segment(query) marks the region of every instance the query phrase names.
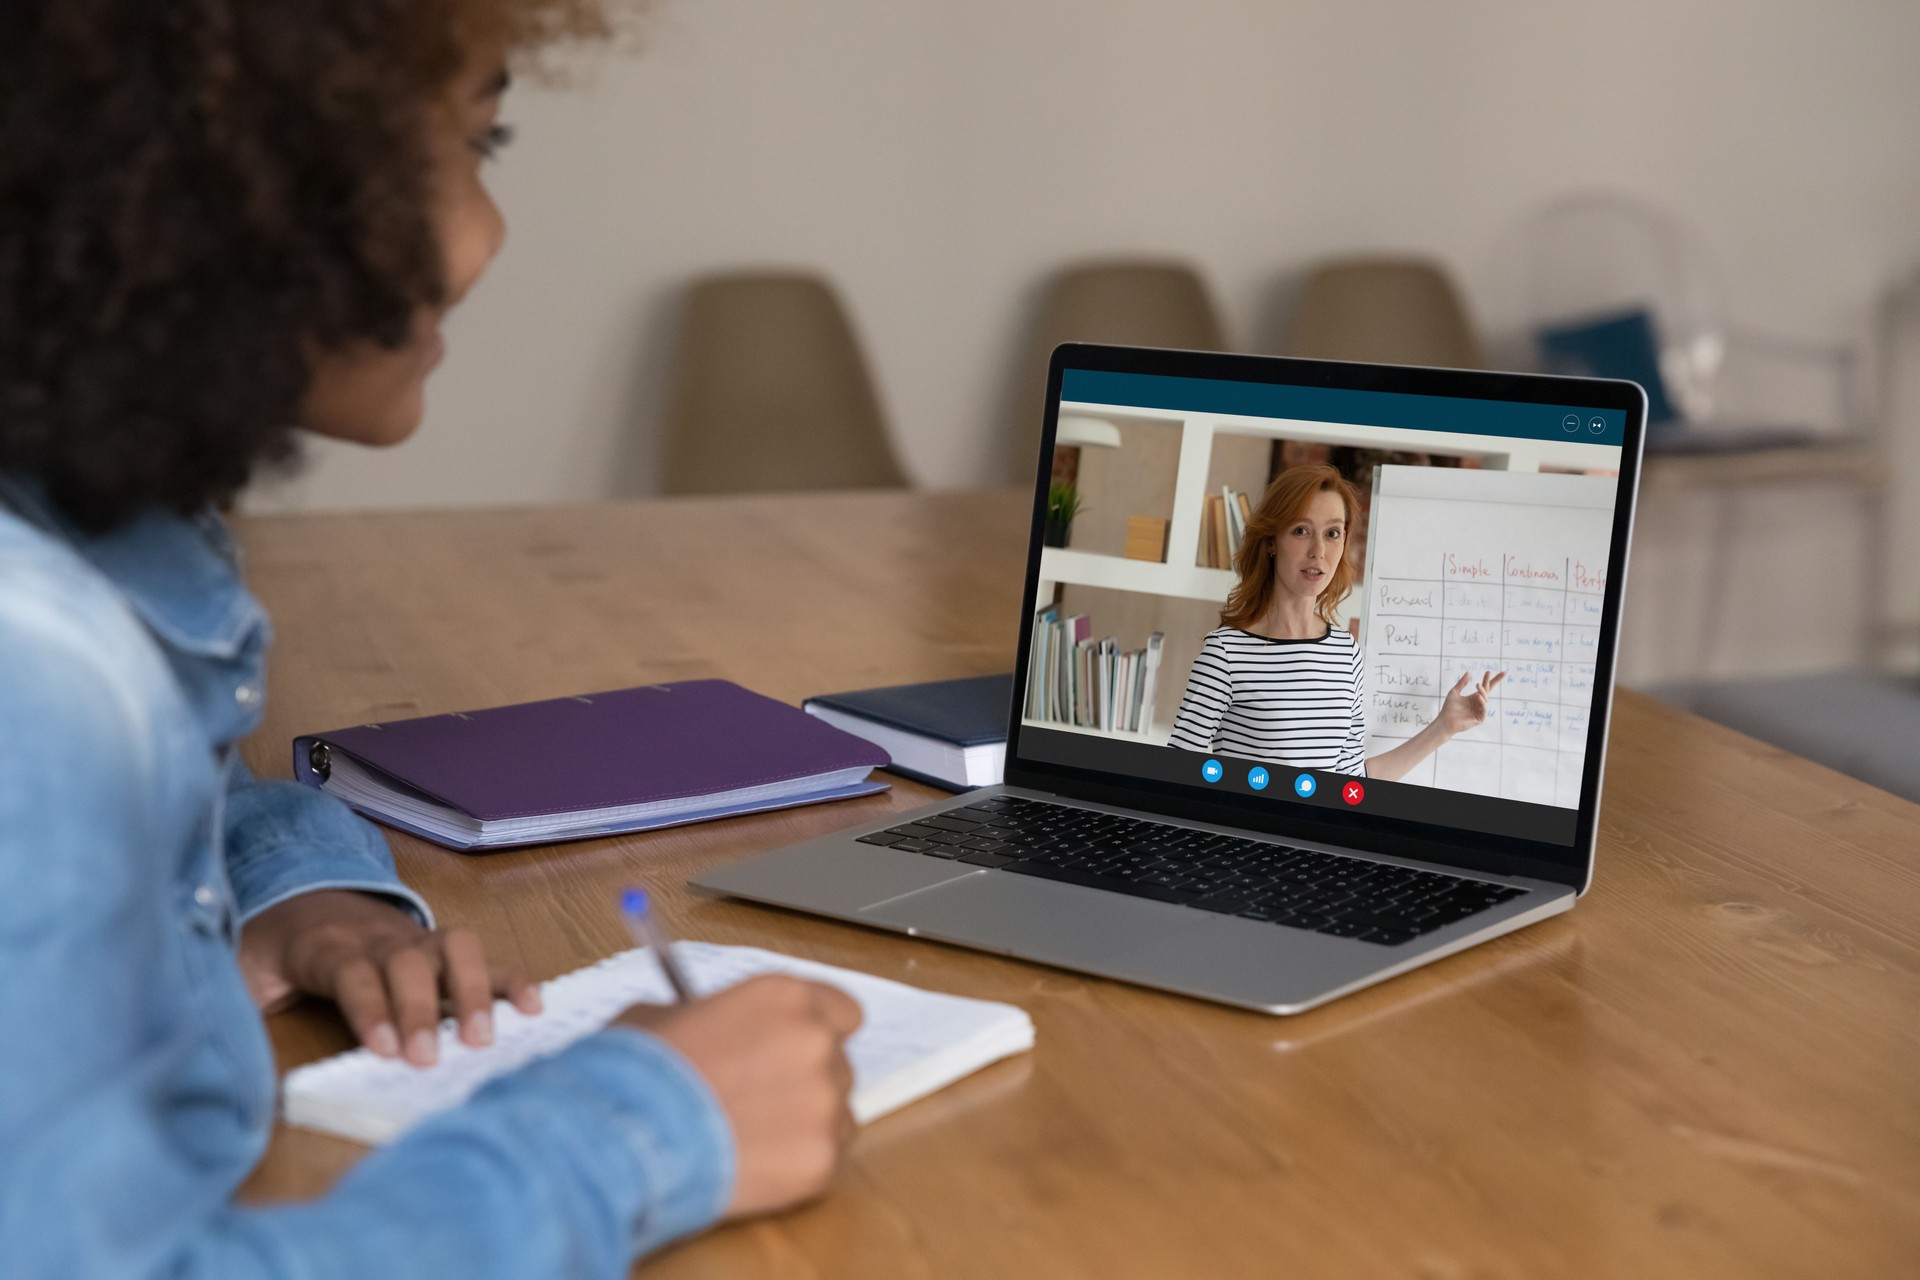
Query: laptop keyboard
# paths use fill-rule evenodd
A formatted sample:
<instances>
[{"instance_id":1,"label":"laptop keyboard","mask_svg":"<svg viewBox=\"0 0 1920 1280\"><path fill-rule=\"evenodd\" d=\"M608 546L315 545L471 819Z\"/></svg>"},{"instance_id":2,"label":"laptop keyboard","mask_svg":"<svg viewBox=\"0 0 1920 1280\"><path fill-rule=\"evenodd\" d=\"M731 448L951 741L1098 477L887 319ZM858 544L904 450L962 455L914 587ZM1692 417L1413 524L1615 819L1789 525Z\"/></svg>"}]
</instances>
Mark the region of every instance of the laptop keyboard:
<instances>
[{"instance_id":1,"label":"laptop keyboard","mask_svg":"<svg viewBox=\"0 0 1920 1280\"><path fill-rule=\"evenodd\" d=\"M997 797L864 836L859 841L902 851L1117 892L1387 946L1399 945L1521 895L1519 888L1415 868L1304 849L1016 797Z\"/></svg>"}]
</instances>

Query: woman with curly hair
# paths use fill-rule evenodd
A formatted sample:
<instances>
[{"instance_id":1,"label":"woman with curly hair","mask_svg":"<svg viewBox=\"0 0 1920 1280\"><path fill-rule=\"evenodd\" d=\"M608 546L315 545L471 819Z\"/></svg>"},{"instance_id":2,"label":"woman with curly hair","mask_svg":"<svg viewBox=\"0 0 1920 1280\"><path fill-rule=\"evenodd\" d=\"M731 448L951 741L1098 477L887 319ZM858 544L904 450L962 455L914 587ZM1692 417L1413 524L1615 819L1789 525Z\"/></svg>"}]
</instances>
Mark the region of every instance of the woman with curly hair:
<instances>
[{"instance_id":1,"label":"woman with curly hair","mask_svg":"<svg viewBox=\"0 0 1920 1280\"><path fill-rule=\"evenodd\" d=\"M822 1189L851 1134L844 1043L859 1010L831 987L766 978L670 1011L631 1010L609 1029L503 1080L364 1161L321 1201L247 1210L230 1198L264 1151L274 1114L275 1071L259 1013L304 995L332 1001L371 1052L431 1064L444 1000L468 1045L488 1043L495 996L537 1012L535 989L488 958L474 933L436 928L429 905L399 880L380 834L324 793L248 776L234 745L260 723L268 622L244 586L220 512L256 471L291 460L301 431L383 445L416 429L443 317L480 278L504 233L481 168L505 137L497 118L509 56L608 31L607 15L589 0L11 0L0 3L0 1270L10 1277L179 1276L621 1276L634 1256L715 1221L792 1204Z\"/></svg>"},{"instance_id":2,"label":"woman with curly hair","mask_svg":"<svg viewBox=\"0 0 1920 1280\"><path fill-rule=\"evenodd\" d=\"M1347 537L1361 504L1355 487L1329 465L1291 467L1274 480L1252 513L1233 565L1239 578L1221 613L1221 627L1208 634L1193 665L1170 740L1173 747L1283 765L1398 781L1455 735L1485 722L1490 696L1506 674L1487 672L1475 683L1465 673L1445 696L1435 718L1406 742L1370 758L1365 755L1366 726L1362 654L1353 636L1337 622L1339 607L1351 592L1358 574L1345 555Z\"/></svg>"}]
</instances>

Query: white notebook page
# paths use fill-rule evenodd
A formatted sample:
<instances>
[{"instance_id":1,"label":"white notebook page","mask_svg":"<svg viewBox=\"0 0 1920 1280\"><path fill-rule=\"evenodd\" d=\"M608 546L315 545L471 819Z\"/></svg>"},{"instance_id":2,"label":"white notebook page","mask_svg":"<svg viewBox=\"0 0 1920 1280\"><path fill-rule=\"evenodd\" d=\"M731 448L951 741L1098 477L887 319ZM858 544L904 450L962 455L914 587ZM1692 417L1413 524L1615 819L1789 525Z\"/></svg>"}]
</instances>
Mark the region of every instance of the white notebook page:
<instances>
[{"instance_id":1,"label":"white notebook page","mask_svg":"<svg viewBox=\"0 0 1920 1280\"><path fill-rule=\"evenodd\" d=\"M650 952L635 948L543 984L544 1012L529 1018L504 1001L495 1002L495 1043L481 1050L460 1043L450 1020L441 1026L439 1064L424 1070L358 1049L294 1070L284 1081L282 1109L288 1123L371 1143L387 1141L421 1120L465 1101L486 1082L598 1031L632 1003L671 1003L672 992ZM713 993L759 973L778 972L832 984L861 1003L866 1020L846 1045L855 1078L852 1108L863 1124L997 1060L1031 1048L1035 1037L1029 1016L1015 1006L934 993L873 976L753 948L682 941L673 945L697 992Z\"/></svg>"}]
</instances>

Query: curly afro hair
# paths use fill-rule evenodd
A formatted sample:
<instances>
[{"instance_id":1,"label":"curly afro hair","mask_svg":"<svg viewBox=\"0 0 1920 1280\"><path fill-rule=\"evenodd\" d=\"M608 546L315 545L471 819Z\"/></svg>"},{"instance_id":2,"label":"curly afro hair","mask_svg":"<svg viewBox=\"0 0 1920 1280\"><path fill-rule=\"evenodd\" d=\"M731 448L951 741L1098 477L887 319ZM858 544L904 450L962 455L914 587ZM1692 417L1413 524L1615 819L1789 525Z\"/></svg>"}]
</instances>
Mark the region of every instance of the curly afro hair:
<instances>
[{"instance_id":1,"label":"curly afro hair","mask_svg":"<svg viewBox=\"0 0 1920 1280\"><path fill-rule=\"evenodd\" d=\"M106 530L151 506L186 512L229 501L260 466L291 463L311 352L367 341L401 346L415 308L437 304L444 290L428 207L427 112L476 51L528 51L558 39L605 35L609 19L597 0L3 0L0 4L0 471L37 480L67 516L87 530Z\"/></svg>"}]
</instances>

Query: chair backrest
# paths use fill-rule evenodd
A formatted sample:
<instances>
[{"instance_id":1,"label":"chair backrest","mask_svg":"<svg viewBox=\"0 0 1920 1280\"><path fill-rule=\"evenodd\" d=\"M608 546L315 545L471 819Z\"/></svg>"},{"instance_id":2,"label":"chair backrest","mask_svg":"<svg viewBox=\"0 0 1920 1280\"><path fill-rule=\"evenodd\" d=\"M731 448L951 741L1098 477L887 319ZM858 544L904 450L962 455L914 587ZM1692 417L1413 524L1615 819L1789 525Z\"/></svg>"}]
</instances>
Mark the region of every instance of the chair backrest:
<instances>
[{"instance_id":1,"label":"chair backrest","mask_svg":"<svg viewBox=\"0 0 1920 1280\"><path fill-rule=\"evenodd\" d=\"M1195 268L1185 262L1156 259L1115 259L1079 263L1060 270L1045 286L1011 415L1015 428L1009 454L1012 476L1021 482L1031 478L1038 444L1048 363L1053 349L1066 341L1203 350L1225 350L1224 329L1210 292Z\"/></svg>"},{"instance_id":2,"label":"chair backrest","mask_svg":"<svg viewBox=\"0 0 1920 1280\"><path fill-rule=\"evenodd\" d=\"M670 494L898 487L908 483L890 444L878 398L847 315L831 285L809 272L757 272L714 275L696 281L688 289L668 411L661 488Z\"/></svg>"},{"instance_id":3,"label":"chair backrest","mask_svg":"<svg viewBox=\"0 0 1920 1280\"><path fill-rule=\"evenodd\" d=\"M1460 294L1448 273L1437 263L1417 258L1355 258L1323 262L1310 273L1296 303L1284 354L1313 358L1446 367L1481 368L1485 359Z\"/></svg>"},{"instance_id":4,"label":"chair backrest","mask_svg":"<svg viewBox=\"0 0 1920 1280\"><path fill-rule=\"evenodd\" d=\"M1063 269L1052 279L1042 306L1039 336L1046 355L1059 343L1072 341L1219 351L1225 344L1222 324L1206 286L1193 266L1178 261L1115 260L1084 263Z\"/></svg>"}]
</instances>

